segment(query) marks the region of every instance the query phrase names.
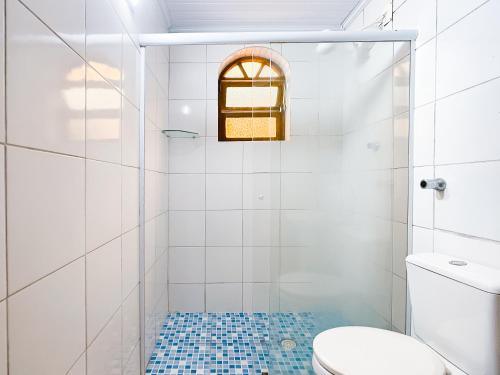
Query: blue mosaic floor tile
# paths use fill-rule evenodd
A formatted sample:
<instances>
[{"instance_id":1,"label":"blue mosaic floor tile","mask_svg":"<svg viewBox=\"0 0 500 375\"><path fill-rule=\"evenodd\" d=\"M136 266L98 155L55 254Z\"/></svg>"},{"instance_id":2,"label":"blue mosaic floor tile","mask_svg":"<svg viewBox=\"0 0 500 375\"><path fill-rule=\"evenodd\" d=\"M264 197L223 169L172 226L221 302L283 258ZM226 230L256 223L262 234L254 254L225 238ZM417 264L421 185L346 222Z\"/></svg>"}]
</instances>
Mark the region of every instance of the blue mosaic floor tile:
<instances>
[{"instance_id":1,"label":"blue mosaic floor tile","mask_svg":"<svg viewBox=\"0 0 500 375\"><path fill-rule=\"evenodd\" d=\"M311 313L172 313L167 316L154 351L145 373L153 375L166 374L260 374L267 369L271 375L280 374L313 374L311 366L312 340L319 331L316 323L317 317ZM297 343L296 347L290 350L283 349L280 342L284 339L292 339Z\"/></svg>"}]
</instances>

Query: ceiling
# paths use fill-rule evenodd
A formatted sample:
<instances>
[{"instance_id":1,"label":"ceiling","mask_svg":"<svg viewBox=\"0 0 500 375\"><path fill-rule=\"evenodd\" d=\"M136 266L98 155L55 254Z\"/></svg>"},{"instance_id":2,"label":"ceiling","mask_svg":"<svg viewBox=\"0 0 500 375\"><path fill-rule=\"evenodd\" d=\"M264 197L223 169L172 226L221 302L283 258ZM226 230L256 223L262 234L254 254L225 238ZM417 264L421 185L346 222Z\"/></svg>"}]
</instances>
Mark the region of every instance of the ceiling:
<instances>
[{"instance_id":1,"label":"ceiling","mask_svg":"<svg viewBox=\"0 0 500 375\"><path fill-rule=\"evenodd\" d=\"M170 23L170 31L175 32L222 31L261 31L298 30L309 30L340 29L344 20L361 0L211 0L160 0L168 16Z\"/></svg>"}]
</instances>

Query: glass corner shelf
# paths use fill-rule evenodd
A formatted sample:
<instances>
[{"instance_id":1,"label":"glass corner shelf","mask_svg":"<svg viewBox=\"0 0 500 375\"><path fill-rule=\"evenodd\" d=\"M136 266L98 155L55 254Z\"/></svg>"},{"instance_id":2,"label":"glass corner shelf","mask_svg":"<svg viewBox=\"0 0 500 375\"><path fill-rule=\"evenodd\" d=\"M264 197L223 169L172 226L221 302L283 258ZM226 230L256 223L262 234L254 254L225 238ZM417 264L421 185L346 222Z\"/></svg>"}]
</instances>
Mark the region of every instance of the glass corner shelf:
<instances>
[{"instance_id":1,"label":"glass corner shelf","mask_svg":"<svg viewBox=\"0 0 500 375\"><path fill-rule=\"evenodd\" d=\"M161 130L163 131L161 132L169 138L197 138L199 137L199 133L190 131L173 129L169 129L165 130Z\"/></svg>"}]
</instances>

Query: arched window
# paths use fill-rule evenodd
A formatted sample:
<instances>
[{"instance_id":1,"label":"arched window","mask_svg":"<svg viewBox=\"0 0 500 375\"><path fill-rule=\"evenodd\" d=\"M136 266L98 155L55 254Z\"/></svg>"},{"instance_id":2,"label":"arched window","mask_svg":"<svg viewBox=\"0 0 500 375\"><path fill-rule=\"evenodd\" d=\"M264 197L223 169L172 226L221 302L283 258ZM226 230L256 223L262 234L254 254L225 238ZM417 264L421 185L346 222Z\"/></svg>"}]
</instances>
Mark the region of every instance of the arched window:
<instances>
[{"instance_id":1,"label":"arched window","mask_svg":"<svg viewBox=\"0 0 500 375\"><path fill-rule=\"evenodd\" d=\"M254 55L244 56L240 56L226 65L222 70L219 76L219 141L283 140L286 135L285 127L286 123L286 98L285 93L286 85L285 74L278 64L272 62L271 58L259 57Z\"/></svg>"}]
</instances>

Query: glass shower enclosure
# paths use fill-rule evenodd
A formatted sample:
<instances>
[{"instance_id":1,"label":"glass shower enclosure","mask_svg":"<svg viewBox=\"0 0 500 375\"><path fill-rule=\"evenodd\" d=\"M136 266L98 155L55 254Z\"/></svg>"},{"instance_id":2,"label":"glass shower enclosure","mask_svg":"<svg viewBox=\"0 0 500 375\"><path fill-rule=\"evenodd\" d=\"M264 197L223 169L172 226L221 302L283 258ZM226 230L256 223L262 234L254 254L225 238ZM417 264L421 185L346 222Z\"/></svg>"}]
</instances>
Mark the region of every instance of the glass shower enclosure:
<instances>
[{"instance_id":1,"label":"glass shower enclosure","mask_svg":"<svg viewBox=\"0 0 500 375\"><path fill-rule=\"evenodd\" d=\"M293 33L289 41L282 35L270 36L268 40L232 35L228 43L206 37L189 43L155 36L143 38L144 76L141 188L142 216L141 252L143 367L153 374L162 367L179 369L183 366L207 372L233 368L243 373L270 374L311 373L312 342L316 334L330 328L348 325L363 325L405 332L407 328L405 256L408 252L410 140L412 112L413 33L384 32L341 34L316 33L307 40ZM218 76L227 59L252 51L268 51L270 61L278 56L286 74L286 140L261 139L227 142L219 140L217 113L219 95ZM164 86L148 77L148 70L169 69ZM199 76L207 80L200 86L190 81ZM184 350L192 354L177 363ZM155 115L147 114L154 105Z\"/></svg>"}]
</instances>

